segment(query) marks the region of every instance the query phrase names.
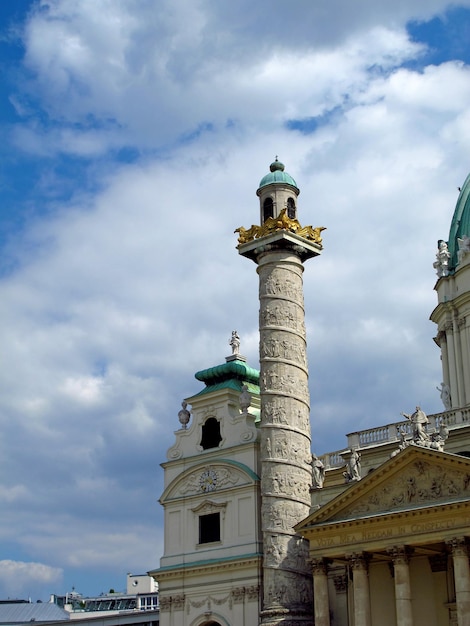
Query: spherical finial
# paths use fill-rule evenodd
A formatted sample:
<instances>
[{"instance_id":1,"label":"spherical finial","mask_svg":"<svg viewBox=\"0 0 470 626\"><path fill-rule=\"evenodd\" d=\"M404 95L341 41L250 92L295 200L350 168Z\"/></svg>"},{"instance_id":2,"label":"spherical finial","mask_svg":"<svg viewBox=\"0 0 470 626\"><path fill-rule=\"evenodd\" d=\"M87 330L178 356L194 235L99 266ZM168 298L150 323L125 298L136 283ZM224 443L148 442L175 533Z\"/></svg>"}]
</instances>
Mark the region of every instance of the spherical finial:
<instances>
[{"instance_id":1,"label":"spherical finial","mask_svg":"<svg viewBox=\"0 0 470 626\"><path fill-rule=\"evenodd\" d=\"M276 154L275 160L270 166L270 170L271 172L280 171L284 171L285 167L284 164L279 161L277 156Z\"/></svg>"}]
</instances>

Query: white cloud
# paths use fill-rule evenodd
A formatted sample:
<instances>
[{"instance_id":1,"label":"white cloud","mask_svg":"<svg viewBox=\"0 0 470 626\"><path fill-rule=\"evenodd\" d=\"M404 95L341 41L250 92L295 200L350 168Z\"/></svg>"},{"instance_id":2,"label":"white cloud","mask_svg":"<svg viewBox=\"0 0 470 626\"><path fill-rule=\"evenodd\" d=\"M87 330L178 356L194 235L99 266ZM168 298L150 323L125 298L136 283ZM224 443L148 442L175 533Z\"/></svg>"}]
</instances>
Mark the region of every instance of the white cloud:
<instances>
[{"instance_id":1,"label":"white cloud","mask_svg":"<svg viewBox=\"0 0 470 626\"><path fill-rule=\"evenodd\" d=\"M468 168L468 67L452 62L416 72L399 66L420 53L420 47L409 42L402 25L410 16L423 17L446 6L441 2L331 4L323 16L321 3L296 3L287 11L277 2L265 28L267 2L254 5L193 2L162 3L157 15L154 2L52 1L32 13L25 30L26 64L31 73L30 94L50 113L51 127L32 120L15 129L17 145L44 158L43 190L53 193L58 178L46 173L57 152L102 158L99 190L88 191L84 179L76 180L73 199L51 206L47 216L36 216L2 253L12 269L0 282L1 347L9 362L0 377L0 440L1 500L16 505L0 522L0 540L5 550L25 552L44 562L54 553L54 565L91 572L141 570L157 566L161 547L161 514L155 501L162 486L161 462L173 441L181 400L201 389L193 372L225 361L231 329L238 329L248 361L256 367L258 303L256 266L237 255L234 228L258 222L257 184L276 153L301 187L299 210L302 223L326 226L323 257L309 262L304 275L308 333L314 449L319 453L345 444L337 434L393 421L419 401L429 412L439 410L440 362L428 316L435 304L433 267L436 240L447 235L454 204ZM337 108L337 115L310 136L285 129L285 120L314 117ZM106 152L127 144L152 149L133 165L115 165ZM176 139L206 121L213 128L184 143ZM20 93L18 111L30 116L35 108L23 107ZM294 23L296 36L284 36Z\"/></svg>"},{"instance_id":2,"label":"white cloud","mask_svg":"<svg viewBox=\"0 0 470 626\"><path fill-rule=\"evenodd\" d=\"M61 580L63 573L62 569L49 566L41 563L4 560L0 560L0 583L8 595L16 597L34 590L35 594L38 589L44 588L44 586L58 584Z\"/></svg>"}]
</instances>

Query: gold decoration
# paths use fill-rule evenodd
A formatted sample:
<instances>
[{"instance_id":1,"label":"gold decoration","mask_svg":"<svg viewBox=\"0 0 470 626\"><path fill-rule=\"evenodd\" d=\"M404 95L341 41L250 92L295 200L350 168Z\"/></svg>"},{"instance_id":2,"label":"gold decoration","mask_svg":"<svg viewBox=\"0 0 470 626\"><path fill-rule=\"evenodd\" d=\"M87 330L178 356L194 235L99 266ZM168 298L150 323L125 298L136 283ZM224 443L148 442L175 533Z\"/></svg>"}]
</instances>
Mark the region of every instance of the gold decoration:
<instances>
[{"instance_id":1,"label":"gold decoration","mask_svg":"<svg viewBox=\"0 0 470 626\"><path fill-rule=\"evenodd\" d=\"M297 219L292 219L287 216L287 210L283 209L277 218L271 217L267 218L262 226L253 225L248 229L241 227L237 228L234 232L239 233L238 242L241 245L281 230L286 230L322 246L322 241L321 232L327 228L323 227L316 227L308 226L302 227Z\"/></svg>"}]
</instances>

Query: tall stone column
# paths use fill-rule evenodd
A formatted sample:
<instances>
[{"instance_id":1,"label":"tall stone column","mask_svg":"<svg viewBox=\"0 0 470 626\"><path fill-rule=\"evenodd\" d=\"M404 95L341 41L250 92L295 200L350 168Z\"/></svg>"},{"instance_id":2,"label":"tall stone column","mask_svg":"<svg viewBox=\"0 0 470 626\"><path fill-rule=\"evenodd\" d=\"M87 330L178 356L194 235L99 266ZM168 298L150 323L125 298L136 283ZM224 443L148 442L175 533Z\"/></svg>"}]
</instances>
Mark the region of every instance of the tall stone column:
<instances>
[{"instance_id":1,"label":"tall stone column","mask_svg":"<svg viewBox=\"0 0 470 626\"><path fill-rule=\"evenodd\" d=\"M464 538L455 538L448 542L452 552L454 573L454 579L456 600L457 612L457 620L458 626L470 626L470 571L468 547Z\"/></svg>"},{"instance_id":2,"label":"tall stone column","mask_svg":"<svg viewBox=\"0 0 470 626\"><path fill-rule=\"evenodd\" d=\"M315 626L330 626L330 613L328 589L327 565L324 559L317 559L312 562L313 582L314 608L314 620Z\"/></svg>"},{"instance_id":3,"label":"tall stone column","mask_svg":"<svg viewBox=\"0 0 470 626\"><path fill-rule=\"evenodd\" d=\"M277 159L270 165L270 173L262 178L257 193L260 199L261 226L239 227L238 253L256 262L259 277L260 385L261 409L261 521L263 544L263 589L260 622L263 626L299 626L312 624L312 576L307 564L308 543L294 531L294 527L309 515L311 501L310 490L312 479L308 377L303 289L303 264L305 260L319 255L322 249L321 227L301 226L297 218L297 201L299 190L294 180Z\"/></svg>"},{"instance_id":4,"label":"tall stone column","mask_svg":"<svg viewBox=\"0 0 470 626\"><path fill-rule=\"evenodd\" d=\"M355 626L371 626L370 592L369 588L368 569L368 564L366 555L362 554L353 554L350 558L350 563L353 574L354 619Z\"/></svg>"},{"instance_id":5,"label":"tall stone column","mask_svg":"<svg viewBox=\"0 0 470 626\"><path fill-rule=\"evenodd\" d=\"M411 598L411 587L409 565L409 552L405 546L397 546L388 551L392 558L394 569L395 594L396 612L397 623L401 626L413 626L413 620Z\"/></svg>"},{"instance_id":6,"label":"tall stone column","mask_svg":"<svg viewBox=\"0 0 470 626\"><path fill-rule=\"evenodd\" d=\"M283 249L265 252L258 259L260 310L260 367L262 474L261 482L262 502L262 526L264 550L264 599L263 624L276 624L282 615L289 615L296 622L311 609L311 578L306 562L308 549L305 541L296 535L293 526L308 516L310 510L311 464L311 451L308 379L302 279L303 266L298 255Z\"/></svg>"}]
</instances>

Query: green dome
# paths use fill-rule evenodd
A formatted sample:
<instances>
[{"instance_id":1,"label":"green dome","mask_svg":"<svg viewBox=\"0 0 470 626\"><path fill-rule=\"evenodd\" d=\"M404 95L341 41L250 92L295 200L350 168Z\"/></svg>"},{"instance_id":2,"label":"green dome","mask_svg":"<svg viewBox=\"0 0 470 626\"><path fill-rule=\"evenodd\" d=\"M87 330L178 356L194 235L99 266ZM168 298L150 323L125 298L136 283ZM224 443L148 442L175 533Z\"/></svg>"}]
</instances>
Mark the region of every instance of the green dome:
<instances>
[{"instance_id":1,"label":"green dome","mask_svg":"<svg viewBox=\"0 0 470 626\"><path fill-rule=\"evenodd\" d=\"M458 262L458 238L465 236L470 236L470 173L466 179L464 184L460 191L459 197L455 209L450 229L449 235L448 248L451 255L449 262L449 270L454 270Z\"/></svg>"},{"instance_id":2,"label":"green dome","mask_svg":"<svg viewBox=\"0 0 470 626\"><path fill-rule=\"evenodd\" d=\"M266 174L260 181L259 188L275 183L282 184L286 184L294 187L298 190L297 185L295 181L288 173L284 171L285 166L276 157L275 161L270 165L270 173Z\"/></svg>"}]
</instances>

